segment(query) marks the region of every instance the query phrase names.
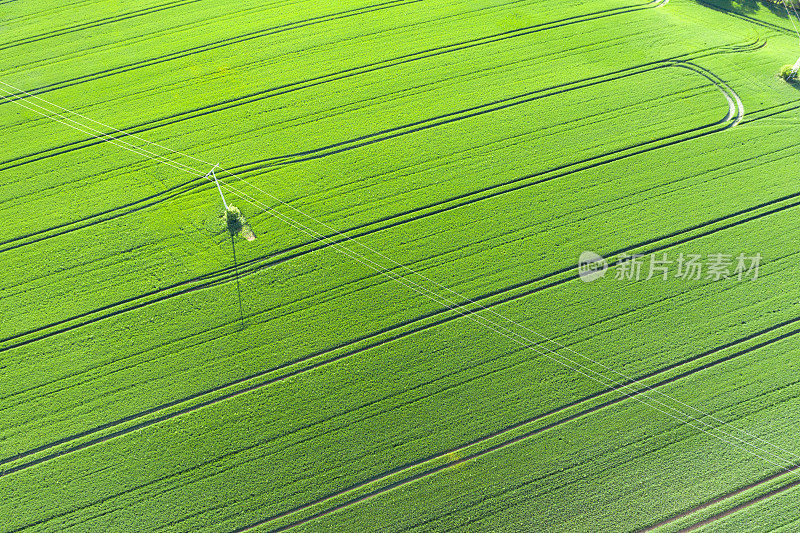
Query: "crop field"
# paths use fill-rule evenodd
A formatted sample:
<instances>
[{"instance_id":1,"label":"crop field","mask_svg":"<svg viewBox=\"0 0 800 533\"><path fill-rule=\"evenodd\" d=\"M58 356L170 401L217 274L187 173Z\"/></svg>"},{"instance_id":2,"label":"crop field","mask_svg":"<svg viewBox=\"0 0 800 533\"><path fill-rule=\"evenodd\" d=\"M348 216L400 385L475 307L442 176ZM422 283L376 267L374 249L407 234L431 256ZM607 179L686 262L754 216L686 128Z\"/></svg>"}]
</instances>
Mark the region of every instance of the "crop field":
<instances>
[{"instance_id":1,"label":"crop field","mask_svg":"<svg viewBox=\"0 0 800 533\"><path fill-rule=\"evenodd\" d=\"M0 379L0 532L515 531L799 531L800 525L800 85L780 78L781 67L797 62L800 18L790 3L720 0L131 0L0 0ZM240 235L225 225L227 204L240 208L247 226Z\"/></svg>"}]
</instances>

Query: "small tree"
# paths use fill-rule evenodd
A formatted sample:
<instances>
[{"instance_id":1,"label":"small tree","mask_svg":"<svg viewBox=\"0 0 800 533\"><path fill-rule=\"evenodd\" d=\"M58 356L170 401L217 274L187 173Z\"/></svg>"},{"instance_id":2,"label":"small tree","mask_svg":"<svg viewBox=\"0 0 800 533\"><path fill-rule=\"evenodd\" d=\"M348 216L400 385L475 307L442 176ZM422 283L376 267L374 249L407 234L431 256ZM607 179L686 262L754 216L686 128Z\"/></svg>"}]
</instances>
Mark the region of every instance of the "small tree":
<instances>
[{"instance_id":1,"label":"small tree","mask_svg":"<svg viewBox=\"0 0 800 533\"><path fill-rule=\"evenodd\" d=\"M252 241L256 238L254 234L247 223L245 218L237 207L232 205L228 205L225 210L224 216L227 229L232 237L240 233L247 241Z\"/></svg>"},{"instance_id":2,"label":"small tree","mask_svg":"<svg viewBox=\"0 0 800 533\"><path fill-rule=\"evenodd\" d=\"M784 65L781 69L780 73L780 77L786 81L792 83L797 82L797 73L794 69L794 65Z\"/></svg>"},{"instance_id":3,"label":"small tree","mask_svg":"<svg viewBox=\"0 0 800 533\"><path fill-rule=\"evenodd\" d=\"M231 235L235 235L239 233L244 225L245 221L243 216L238 208L232 205L228 205L225 213L226 223L228 231Z\"/></svg>"}]
</instances>

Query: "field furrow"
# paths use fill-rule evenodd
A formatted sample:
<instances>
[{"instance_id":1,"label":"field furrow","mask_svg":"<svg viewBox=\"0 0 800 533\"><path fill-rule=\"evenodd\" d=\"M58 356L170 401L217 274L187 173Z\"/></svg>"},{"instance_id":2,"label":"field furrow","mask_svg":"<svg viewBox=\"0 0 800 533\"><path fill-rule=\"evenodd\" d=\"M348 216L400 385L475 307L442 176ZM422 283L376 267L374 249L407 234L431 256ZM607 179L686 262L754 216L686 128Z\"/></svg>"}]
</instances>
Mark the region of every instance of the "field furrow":
<instances>
[{"instance_id":1,"label":"field furrow","mask_svg":"<svg viewBox=\"0 0 800 533\"><path fill-rule=\"evenodd\" d=\"M216 0L26 2L0 2L0 136L0 212L7 221L0 234L0 532L170 531L643 531L794 530L797 512L800 303L796 297L800 204L796 172L800 94L780 68L794 63L797 44L790 5L714 0L341 0L247 0L227 6ZM231 204L239 209L255 239L229 234ZM599 258L592 281L584 270L589 256ZM688 273L694 257L704 270Z\"/></svg>"}]
</instances>

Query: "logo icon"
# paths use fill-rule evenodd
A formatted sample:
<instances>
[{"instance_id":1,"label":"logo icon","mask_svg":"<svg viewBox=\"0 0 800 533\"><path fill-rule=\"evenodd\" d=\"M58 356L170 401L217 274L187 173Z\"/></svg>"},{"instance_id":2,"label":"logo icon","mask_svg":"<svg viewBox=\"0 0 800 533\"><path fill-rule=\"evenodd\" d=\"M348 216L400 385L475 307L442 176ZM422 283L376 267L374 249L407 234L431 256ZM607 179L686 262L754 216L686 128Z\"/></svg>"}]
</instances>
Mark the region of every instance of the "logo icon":
<instances>
[{"instance_id":1,"label":"logo icon","mask_svg":"<svg viewBox=\"0 0 800 533\"><path fill-rule=\"evenodd\" d=\"M608 261L594 252L586 251L579 256L578 270L578 274L581 280L585 282L590 282L600 278L604 277L608 269Z\"/></svg>"}]
</instances>

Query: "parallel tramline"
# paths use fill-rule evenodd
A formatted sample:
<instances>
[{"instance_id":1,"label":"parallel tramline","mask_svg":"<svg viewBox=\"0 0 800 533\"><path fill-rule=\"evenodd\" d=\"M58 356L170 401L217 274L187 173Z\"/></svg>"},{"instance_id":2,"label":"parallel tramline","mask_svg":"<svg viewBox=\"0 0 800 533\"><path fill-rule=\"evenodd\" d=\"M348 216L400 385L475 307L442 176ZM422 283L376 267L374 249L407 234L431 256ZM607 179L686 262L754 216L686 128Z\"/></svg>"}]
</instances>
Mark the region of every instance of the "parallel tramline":
<instances>
[{"instance_id":1,"label":"parallel tramline","mask_svg":"<svg viewBox=\"0 0 800 533\"><path fill-rule=\"evenodd\" d=\"M740 12L714 0L547 2L522 0L341 2L245 2L222 10L216 1L138 2L122 11L103 0L83 1L57 9L33 0L24 7L9 2L0 47L5 69L0 85L0 130L8 141L0 160L0 209L12 223L0 231L0 257L5 257L0 320L0 505L5 531L159 530L188 531L451 530L655 530L790 526L800 455L793 438L800 393L796 379L800 305L789 290L798 262L796 223L800 197L790 170L800 151L794 137L800 94L776 74L797 52L797 13L790 3ZM631 255L677 258L724 253L764 257L754 279L614 279ZM233 202L259 237L249 243L226 230L219 214ZM587 284L578 276L580 254L589 249L606 260L607 276Z\"/></svg>"}]
</instances>

